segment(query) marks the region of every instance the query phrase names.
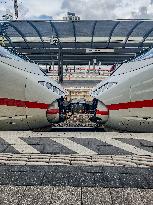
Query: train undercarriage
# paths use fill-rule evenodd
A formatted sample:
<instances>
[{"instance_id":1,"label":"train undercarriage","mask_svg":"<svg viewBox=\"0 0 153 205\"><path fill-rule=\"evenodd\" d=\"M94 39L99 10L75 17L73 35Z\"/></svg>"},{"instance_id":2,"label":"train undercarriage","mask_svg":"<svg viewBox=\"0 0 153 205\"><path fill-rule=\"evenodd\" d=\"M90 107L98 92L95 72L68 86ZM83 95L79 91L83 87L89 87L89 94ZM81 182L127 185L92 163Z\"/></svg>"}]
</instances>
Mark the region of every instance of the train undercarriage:
<instances>
[{"instance_id":1,"label":"train undercarriage","mask_svg":"<svg viewBox=\"0 0 153 205\"><path fill-rule=\"evenodd\" d=\"M65 122L64 121L69 119L73 117L71 116L78 116L78 119L81 116L87 119L85 120L87 121L94 124L96 126L100 126L104 124L103 120L101 118L97 117L96 113L98 104L98 100L96 99L95 99L91 102L89 102L83 99L83 100L77 99L79 100L73 100L69 102L63 101L65 100L60 101L59 108L60 106L60 110L61 122Z\"/></svg>"}]
</instances>

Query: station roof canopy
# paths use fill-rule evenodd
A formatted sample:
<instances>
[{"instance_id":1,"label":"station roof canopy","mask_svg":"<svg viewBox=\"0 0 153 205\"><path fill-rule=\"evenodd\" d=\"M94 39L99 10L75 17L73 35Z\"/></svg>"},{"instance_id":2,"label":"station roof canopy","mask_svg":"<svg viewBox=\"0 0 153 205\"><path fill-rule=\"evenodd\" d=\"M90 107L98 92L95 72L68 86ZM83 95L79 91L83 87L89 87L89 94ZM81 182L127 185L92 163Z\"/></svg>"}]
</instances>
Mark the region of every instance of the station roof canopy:
<instances>
[{"instance_id":1,"label":"station roof canopy","mask_svg":"<svg viewBox=\"0 0 153 205\"><path fill-rule=\"evenodd\" d=\"M125 60L128 60L147 48L151 48L153 44L153 20L100 20L96 21L92 20L70 21L31 21L26 20L22 21L17 20L15 21L0 21L0 33L4 35L5 39L5 46L7 47L16 49L20 53L27 55L32 60L40 64L50 64L54 59L55 65L58 61L58 54L60 49L62 51L64 64L71 65L85 65L96 60L96 63L101 62L101 64L110 64L119 63Z\"/></svg>"}]
</instances>

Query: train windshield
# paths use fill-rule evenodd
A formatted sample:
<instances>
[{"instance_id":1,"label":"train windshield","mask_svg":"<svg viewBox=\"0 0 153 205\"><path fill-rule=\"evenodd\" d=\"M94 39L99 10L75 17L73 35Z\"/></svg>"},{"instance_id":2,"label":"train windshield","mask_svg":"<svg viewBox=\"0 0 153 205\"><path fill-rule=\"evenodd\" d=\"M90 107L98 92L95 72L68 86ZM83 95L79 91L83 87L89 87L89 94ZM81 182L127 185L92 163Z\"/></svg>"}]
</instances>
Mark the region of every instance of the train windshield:
<instances>
[{"instance_id":1,"label":"train windshield","mask_svg":"<svg viewBox=\"0 0 153 205\"><path fill-rule=\"evenodd\" d=\"M152 58L153 56L153 49L150 50L146 53L141 55L134 60L144 60L150 58Z\"/></svg>"},{"instance_id":2,"label":"train windshield","mask_svg":"<svg viewBox=\"0 0 153 205\"><path fill-rule=\"evenodd\" d=\"M16 60L19 61L24 61L24 59L23 59L17 55L12 53L8 50L0 46L0 57L3 57Z\"/></svg>"}]
</instances>

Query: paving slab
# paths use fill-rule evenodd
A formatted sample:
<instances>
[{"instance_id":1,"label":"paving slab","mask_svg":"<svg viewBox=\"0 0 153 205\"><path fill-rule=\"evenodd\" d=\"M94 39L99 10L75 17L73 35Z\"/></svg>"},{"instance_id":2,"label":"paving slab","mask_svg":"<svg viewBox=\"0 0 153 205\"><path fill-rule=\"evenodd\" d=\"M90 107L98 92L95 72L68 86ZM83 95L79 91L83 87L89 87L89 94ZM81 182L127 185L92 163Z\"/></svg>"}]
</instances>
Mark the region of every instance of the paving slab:
<instances>
[{"instance_id":1,"label":"paving slab","mask_svg":"<svg viewBox=\"0 0 153 205\"><path fill-rule=\"evenodd\" d=\"M3 205L15 205L19 204L24 195L26 187L22 187L8 186L0 186L0 204Z\"/></svg>"},{"instance_id":2,"label":"paving slab","mask_svg":"<svg viewBox=\"0 0 153 205\"><path fill-rule=\"evenodd\" d=\"M103 173L95 173L94 175L95 181L95 185L101 187L108 188L108 187L112 188L113 187L117 188L122 186L121 184L120 177L118 173L107 172L107 173L105 172Z\"/></svg>"},{"instance_id":3,"label":"paving slab","mask_svg":"<svg viewBox=\"0 0 153 205\"><path fill-rule=\"evenodd\" d=\"M138 189L110 189L111 196L113 205L121 205L119 204L128 205L144 205L144 204L140 195L140 190Z\"/></svg>"},{"instance_id":4,"label":"paving slab","mask_svg":"<svg viewBox=\"0 0 153 205\"><path fill-rule=\"evenodd\" d=\"M82 138L84 139L80 138L70 138L71 140L80 144L91 149L92 150L93 150L99 154L102 155L127 155L132 153L126 151L123 149L122 149L115 147L114 146L109 144L104 141L103 142L97 139L94 139L94 135L93 133L93 138Z\"/></svg>"},{"instance_id":5,"label":"paving slab","mask_svg":"<svg viewBox=\"0 0 153 205\"><path fill-rule=\"evenodd\" d=\"M123 139L118 139L118 140L127 144L130 144L136 147L141 148L144 150L148 151L153 153L153 142L150 142L144 139L128 139L124 138L126 139L121 138Z\"/></svg>"},{"instance_id":6,"label":"paving slab","mask_svg":"<svg viewBox=\"0 0 153 205\"><path fill-rule=\"evenodd\" d=\"M139 194L141 198L141 201L144 203L142 204L148 205L152 205L153 203L153 189L141 189L140 191L139 189Z\"/></svg>"},{"instance_id":7,"label":"paving slab","mask_svg":"<svg viewBox=\"0 0 153 205\"><path fill-rule=\"evenodd\" d=\"M1 195L0 196L0 204L3 205L45 205L43 204L50 205L81 205L81 190L80 188L66 187L46 187L38 187L40 186L35 187L31 186L27 187L13 187L7 186L9 187L1 187L0 190Z\"/></svg>"},{"instance_id":8,"label":"paving slab","mask_svg":"<svg viewBox=\"0 0 153 205\"><path fill-rule=\"evenodd\" d=\"M101 155L134 155L143 156L141 155L148 156L153 156L153 134L149 133L142 134L138 133L129 133L107 132L84 132L78 131L69 132L65 131L61 132L34 132L0 132L0 153L4 153L21 154L19 153L28 154L34 153L43 154L66 154L68 155L77 154L81 155L81 153L84 155L96 155L94 154Z\"/></svg>"},{"instance_id":9,"label":"paving slab","mask_svg":"<svg viewBox=\"0 0 153 205\"><path fill-rule=\"evenodd\" d=\"M47 200L45 200L51 196L49 195L52 195L53 188L48 189L49 191L47 193L43 191L42 187L36 186L38 187L31 186L27 186L29 187L25 187L25 190L23 195L22 196L22 197L18 203L20 205L35 205L48 204ZM46 194L46 198L45 196Z\"/></svg>"},{"instance_id":10,"label":"paving slab","mask_svg":"<svg viewBox=\"0 0 153 205\"><path fill-rule=\"evenodd\" d=\"M82 205L95 205L93 204L98 205L112 205L112 203L110 191L109 189L99 188L82 188Z\"/></svg>"},{"instance_id":11,"label":"paving slab","mask_svg":"<svg viewBox=\"0 0 153 205\"><path fill-rule=\"evenodd\" d=\"M52 199L51 203L53 204L60 205L81 205L81 188L76 188L72 187L62 188L55 187L53 191Z\"/></svg>"},{"instance_id":12,"label":"paving slab","mask_svg":"<svg viewBox=\"0 0 153 205\"><path fill-rule=\"evenodd\" d=\"M149 185L145 176L146 175L138 175L134 174L136 175L132 174L133 175L129 174L122 174L120 175L120 179L122 186L123 187L127 187L125 188L131 187L144 188L148 188L149 186Z\"/></svg>"},{"instance_id":13,"label":"paving slab","mask_svg":"<svg viewBox=\"0 0 153 205\"><path fill-rule=\"evenodd\" d=\"M123 133L111 132L109 133L95 132L10 132L0 132L0 205L7 204L13 205L40 204L82 205L117 204L144 204L152 205L153 173L153 154L152 150L153 134L127 133ZM8 137L5 142L5 135ZM16 138L12 139L15 134Z\"/></svg>"},{"instance_id":14,"label":"paving slab","mask_svg":"<svg viewBox=\"0 0 153 205\"><path fill-rule=\"evenodd\" d=\"M22 138L22 140L24 140L27 144L32 146L32 147L40 152L40 153L45 154L61 154L59 153L66 154L74 154L77 152L74 152L66 147L62 145L61 144L54 141L49 138L44 138L46 137L42 138L43 137L39 138L35 137L34 140L31 136L30 138ZM35 141L36 139L36 143Z\"/></svg>"},{"instance_id":15,"label":"paving slab","mask_svg":"<svg viewBox=\"0 0 153 205\"><path fill-rule=\"evenodd\" d=\"M50 173L46 173L44 176L42 183L43 186L49 186L47 185L56 186L68 186L69 184L69 174L68 174L64 172L62 173L63 172L59 173L49 172Z\"/></svg>"},{"instance_id":16,"label":"paving slab","mask_svg":"<svg viewBox=\"0 0 153 205\"><path fill-rule=\"evenodd\" d=\"M92 188L84 187L80 187L76 188L67 186L68 187L42 186L21 186L23 187L15 186L0 186L0 204L3 205L45 205L43 204L50 205L153 205L153 189L149 189L123 188L116 189L112 188L104 188L96 187Z\"/></svg>"},{"instance_id":17,"label":"paving slab","mask_svg":"<svg viewBox=\"0 0 153 205\"><path fill-rule=\"evenodd\" d=\"M149 189L153 188L153 172L148 170L147 168L136 168L136 170L133 168L128 168L127 170L123 167L104 167L98 166L100 167L86 166L63 166L59 165L47 166L42 165L36 166L31 165L25 166L20 166L4 166L0 167L0 185L33 186L39 185L46 186L60 186L83 187L92 187L115 188L138 188Z\"/></svg>"}]
</instances>

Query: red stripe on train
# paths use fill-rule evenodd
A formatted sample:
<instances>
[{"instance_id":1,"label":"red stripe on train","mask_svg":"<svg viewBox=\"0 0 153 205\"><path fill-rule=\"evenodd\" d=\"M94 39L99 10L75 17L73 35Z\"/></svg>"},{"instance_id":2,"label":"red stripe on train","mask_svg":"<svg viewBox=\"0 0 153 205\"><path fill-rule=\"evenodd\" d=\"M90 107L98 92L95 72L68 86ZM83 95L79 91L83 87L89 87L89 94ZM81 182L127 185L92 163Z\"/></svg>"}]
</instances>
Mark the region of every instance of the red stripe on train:
<instances>
[{"instance_id":1,"label":"red stripe on train","mask_svg":"<svg viewBox=\"0 0 153 205\"><path fill-rule=\"evenodd\" d=\"M48 109L49 104L42 103L36 102L32 102L19 100L4 98L0 98L0 105L13 106L20 107L35 108L44 109ZM149 107L153 107L153 99L151 100L145 100L141 101L129 102L115 104L107 105L108 109L111 110L118 110L123 109L138 108ZM96 110L99 112L103 112L104 111L100 111Z\"/></svg>"},{"instance_id":2,"label":"red stripe on train","mask_svg":"<svg viewBox=\"0 0 153 205\"><path fill-rule=\"evenodd\" d=\"M12 106L19 107L32 108L47 109L48 109L49 104L42 103L36 102L32 102L19 100L4 98L0 98L0 105Z\"/></svg>"},{"instance_id":3,"label":"red stripe on train","mask_svg":"<svg viewBox=\"0 0 153 205\"><path fill-rule=\"evenodd\" d=\"M47 114L59 114L59 109L49 109L51 110L47 110Z\"/></svg>"},{"instance_id":4,"label":"red stripe on train","mask_svg":"<svg viewBox=\"0 0 153 205\"><path fill-rule=\"evenodd\" d=\"M117 110L124 109L137 108L152 107L153 107L153 100L142 100L144 101L140 101L130 102L122 103L107 105L108 109L111 110Z\"/></svg>"},{"instance_id":5,"label":"red stripe on train","mask_svg":"<svg viewBox=\"0 0 153 205\"><path fill-rule=\"evenodd\" d=\"M144 101L140 101L130 102L122 103L107 105L108 110L120 110L134 108L132 109L137 108L142 108L149 107L153 107L153 100L142 100ZM106 111L102 111L98 110L97 109L96 114L103 115L107 115L110 114Z\"/></svg>"},{"instance_id":6,"label":"red stripe on train","mask_svg":"<svg viewBox=\"0 0 153 205\"><path fill-rule=\"evenodd\" d=\"M104 111L96 110L96 115L109 115L109 112L108 111Z\"/></svg>"}]
</instances>

